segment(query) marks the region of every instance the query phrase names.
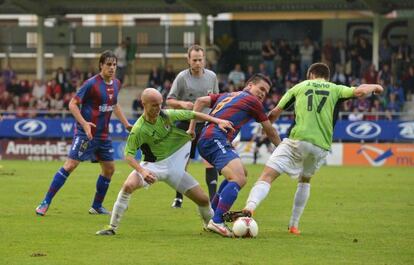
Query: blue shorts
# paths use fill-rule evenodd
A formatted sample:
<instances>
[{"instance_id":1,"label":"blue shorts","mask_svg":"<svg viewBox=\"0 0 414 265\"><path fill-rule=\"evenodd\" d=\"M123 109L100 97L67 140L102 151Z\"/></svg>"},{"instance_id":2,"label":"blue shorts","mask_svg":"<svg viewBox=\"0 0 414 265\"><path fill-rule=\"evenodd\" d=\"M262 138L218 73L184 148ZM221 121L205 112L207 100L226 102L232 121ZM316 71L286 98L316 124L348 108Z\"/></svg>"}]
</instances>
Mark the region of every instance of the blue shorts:
<instances>
[{"instance_id":1,"label":"blue shorts","mask_svg":"<svg viewBox=\"0 0 414 265\"><path fill-rule=\"evenodd\" d=\"M113 157L114 151L111 140L102 140L94 139L90 140L85 136L78 136L78 135L74 137L70 151L68 157L74 160L81 161L91 160L106 161L114 161Z\"/></svg>"},{"instance_id":2,"label":"blue shorts","mask_svg":"<svg viewBox=\"0 0 414 265\"><path fill-rule=\"evenodd\" d=\"M234 149L232 145L225 139L209 139L201 138L198 143L198 150L200 155L220 172L229 162L236 158L240 158L236 151Z\"/></svg>"}]
</instances>

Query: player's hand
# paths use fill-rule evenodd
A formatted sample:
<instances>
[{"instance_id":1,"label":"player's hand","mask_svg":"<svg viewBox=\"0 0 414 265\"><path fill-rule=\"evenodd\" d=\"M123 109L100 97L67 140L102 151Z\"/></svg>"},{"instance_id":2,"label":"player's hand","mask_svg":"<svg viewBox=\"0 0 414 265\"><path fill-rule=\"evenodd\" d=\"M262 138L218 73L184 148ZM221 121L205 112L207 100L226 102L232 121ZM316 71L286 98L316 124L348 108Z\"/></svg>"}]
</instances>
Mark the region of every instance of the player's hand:
<instances>
[{"instance_id":1,"label":"player's hand","mask_svg":"<svg viewBox=\"0 0 414 265\"><path fill-rule=\"evenodd\" d=\"M152 172L145 169L143 169L142 172L140 172L144 179L148 184L152 184L156 182L157 178L155 174Z\"/></svg>"},{"instance_id":2,"label":"player's hand","mask_svg":"<svg viewBox=\"0 0 414 265\"><path fill-rule=\"evenodd\" d=\"M195 131L195 130L188 129L186 132L189 136L190 135L193 140L194 140L196 136Z\"/></svg>"},{"instance_id":3,"label":"player's hand","mask_svg":"<svg viewBox=\"0 0 414 265\"><path fill-rule=\"evenodd\" d=\"M374 91L373 92L374 95L378 95L383 93L384 90L382 86L378 85Z\"/></svg>"},{"instance_id":4,"label":"player's hand","mask_svg":"<svg viewBox=\"0 0 414 265\"><path fill-rule=\"evenodd\" d=\"M219 127L222 131L227 132L225 133L229 132L229 129L232 133L233 132L236 130L233 128L233 124L232 122L227 120L219 119L218 123L217 123Z\"/></svg>"},{"instance_id":5,"label":"player's hand","mask_svg":"<svg viewBox=\"0 0 414 265\"><path fill-rule=\"evenodd\" d=\"M182 104L184 109L191 110L193 109L194 105L192 102L185 102Z\"/></svg>"},{"instance_id":6,"label":"player's hand","mask_svg":"<svg viewBox=\"0 0 414 265\"><path fill-rule=\"evenodd\" d=\"M133 124L132 126L129 122L128 125L125 126L126 130L129 132L132 130L133 126Z\"/></svg>"},{"instance_id":7,"label":"player's hand","mask_svg":"<svg viewBox=\"0 0 414 265\"><path fill-rule=\"evenodd\" d=\"M91 127L95 127L96 129L96 125L94 123L90 122L87 122L82 126L85 132L88 139L91 140L92 140L93 136L92 137Z\"/></svg>"}]
</instances>

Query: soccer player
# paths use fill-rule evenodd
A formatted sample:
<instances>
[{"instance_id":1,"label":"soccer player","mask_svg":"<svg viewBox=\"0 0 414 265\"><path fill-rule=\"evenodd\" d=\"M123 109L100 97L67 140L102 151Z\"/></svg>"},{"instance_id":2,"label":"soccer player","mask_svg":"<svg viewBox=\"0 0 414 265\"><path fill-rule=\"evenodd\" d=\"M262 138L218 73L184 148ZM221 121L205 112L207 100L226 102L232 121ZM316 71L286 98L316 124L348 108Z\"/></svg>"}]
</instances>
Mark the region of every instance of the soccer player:
<instances>
[{"instance_id":1,"label":"soccer player","mask_svg":"<svg viewBox=\"0 0 414 265\"><path fill-rule=\"evenodd\" d=\"M310 181L312 176L321 166L331 147L333 130L336 118L338 102L351 97L363 97L372 93L379 94L383 92L383 88L376 84L363 84L356 88L339 85L329 82L330 72L328 66L322 62L311 65L307 73L308 80L303 81L287 91L278 104L269 114L269 118L272 123L279 117L283 110L294 104L295 121L290 133L289 138L285 138L272 154L268 160L260 177L251 190L244 211L251 215L270 190L271 184L280 174L286 173L293 178L298 178L298 184L294 199L292 213L289 224L289 233L299 235L299 221L310 195Z\"/></svg>"},{"instance_id":2,"label":"soccer player","mask_svg":"<svg viewBox=\"0 0 414 265\"><path fill-rule=\"evenodd\" d=\"M218 81L215 73L209 70L204 68L205 60L205 53L203 48L198 45L193 45L188 49L187 56L187 60L189 68L180 72L173 82L172 87L166 101L168 107L176 109L185 109L192 110L195 100L200 97L213 93L215 94L219 93L218 85ZM216 191L218 174L216 169L210 165L206 165L205 176L210 198L213 198ZM190 158L194 159L195 157L198 138L204 125L204 122L198 122L195 129L196 136L192 143L191 153ZM172 205L173 208L182 208L183 195L178 191ZM189 126L189 121L180 121L177 125L179 129L187 130ZM208 114L208 109L199 111L202 111Z\"/></svg>"},{"instance_id":3,"label":"soccer player","mask_svg":"<svg viewBox=\"0 0 414 265\"><path fill-rule=\"evenodd\" d=\"M225 177L212 201L212 207L215 212L213 217L209 222L207 226L208 229L225 237L232 237L232 232L224 223L222 215L230 209L237 197L239 191L246 183L246 171L239 156L233 147L231 143L243 125L253 119L262 125L264 131L267 135L272 143L276 145L280 144L280 139L276 131L272 126L264 110L263 101L271 88L271 81L265 76L261 74L255 74L247 81L247 85L243 91L231 93L213 94L197 99L194 108L195 112L207 106L213 107L210 115L215 117L231 121L234 125L235 131L227 134L220 130L217 125L210 123L205 126L200 136L198 147L201 156L216 168ZM196 124L192 121L189 130L193 131Z\"/></svg>"},{"instance_id":4,"label":"soccer player","mask_svg":"<svg viewBox=\"0 0 414 265\"><path fill-rule=\"evenodd\" d=\"M101 167L101 171L96 184L96 191L92 206L89 211L90 214L111 214L101 205L104 199L109 186L110 181L115 169L113 158L113 151L112 142L109 136L108 128L112 111L117 116L125 127L129 130L133 127L125 117L117 101L118 95L121 88L121 82L115 78L117 62L117 58L113 52L108 50L102 53L99 60L100 73L87 80L80 88L69 104L69 109L77 121L75 133L68 157L63 166L56 172L44 199L36 209L36 214L44 217L54 197L70 175L82 161L97 159Z\"/></svg>"},{"instance_id":5,"label":"soccer player","mask_svg":"<svg viewBox=\"0 0 414 265\"><path fill-rule=\"evenodd\" d=\"M114 235L117 228L124 213L127 208L132 193L137 189L146 188L158 181L163 181L176 190L184 194L198 205L198 210L206 226L213 213L208 197L194 178L185 170L191 147L191 139L194 135L180 129L174 125L174 121L181 120L200 119L214 123L225 133L233 131L232 124L228 121L212 117L206 114L189 110L172 110L174 109L161 110L163 99L161 94L155 88L146 88L142 94L142 101L144 109L142 116L137 120L127 140L125 151L125 159L134 170L129 175L125 181L114 205L110 221L110 225L103 230L97 232L98 235ZM137 161L135 157L138 147L143 152L143 158L141 162Z\"/></svg>"}]
</instances>

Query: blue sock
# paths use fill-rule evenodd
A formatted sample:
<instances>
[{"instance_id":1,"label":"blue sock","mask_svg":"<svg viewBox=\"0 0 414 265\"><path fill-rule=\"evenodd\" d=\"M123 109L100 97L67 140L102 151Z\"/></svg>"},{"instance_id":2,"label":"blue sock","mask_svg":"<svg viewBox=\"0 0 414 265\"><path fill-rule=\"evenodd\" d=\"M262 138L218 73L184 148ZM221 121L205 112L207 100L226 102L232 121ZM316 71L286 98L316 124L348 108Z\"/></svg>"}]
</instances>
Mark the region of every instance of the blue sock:
<instances>
[{"instance_id":1,"label":"blue sock","mask_svg":"<svg viewBox=\"0 0 414 265\"><path fill-rule=\"evenodd\" d=\"M94 199L92 206L94 208L98 208L102 207L102 203L104 199L108 189L111 179L108 179L104 177L101 175L99 175L96 185L96 191Z\"/></svg>"},{"instance_id":2,"label":"blue sock","mask_svg":"<svg viewBox=\"0 0 414 265\"><path fill-rule=\"evenodd\" d=\"M214 211L215 211L219 202L220 195L226 185L227 185L228 181L227 179L224 179L215 195L214 196L211 200L211 206Z\"/></svg>"},{"instance_id":3,"label":"blue sock","mask_svg":"<svg viewBox=\"0 0 414 265\"><path fill-rule=\"evenodd\" d=\"M55 195L64 184L70 173L68 172L62 167L56 173L51 184L47 193L44 200L49 204L50 204L52 200Z\"/></svg>"},{"instance_id":4,"label":"blue sock","mask_svg":"<svg viewBox=\"0 0 414 265\"><path fill-rule=\"evenodd\" d=\"M228 182L228 184L226 185L221 193L220 197L219 202L215 211L214 216L213 218L212 218L215 223L223 223L223 220L222 215L226 212L230 210L235 200L237 199L238 193L240 190L240 186L235 182Z\"/></svg>"}]
</instances>

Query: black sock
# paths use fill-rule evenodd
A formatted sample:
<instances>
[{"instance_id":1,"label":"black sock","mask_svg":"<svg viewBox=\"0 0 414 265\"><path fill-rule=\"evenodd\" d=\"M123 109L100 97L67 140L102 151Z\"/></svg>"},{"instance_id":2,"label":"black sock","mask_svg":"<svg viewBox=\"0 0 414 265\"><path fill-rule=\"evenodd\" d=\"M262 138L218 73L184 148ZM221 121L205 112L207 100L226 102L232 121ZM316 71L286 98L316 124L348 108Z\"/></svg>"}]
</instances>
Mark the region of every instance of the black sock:
<instances>
[{"instance_id":1,"label":"black sock","mask_svg":"<svg viewBox=\"0 0 414 265\"><path fill-rule=\"evenodd\" d=\"M183 199L183 194L177 191L176 194L176 198L179 199Z\"/></svg>"},{"instance_id":2,"label":"black sock","mask_svg":"<svg viewBox=\"0 0 414 265\"><path fill-rule=\"evenodd\" d=\"M208 187L209 194L210 200L213 198L216 192L217 188L218 173L216 169L214 168L206 168L205 172L206 176L206 183Z\"/></svg>"}]
</instances>

